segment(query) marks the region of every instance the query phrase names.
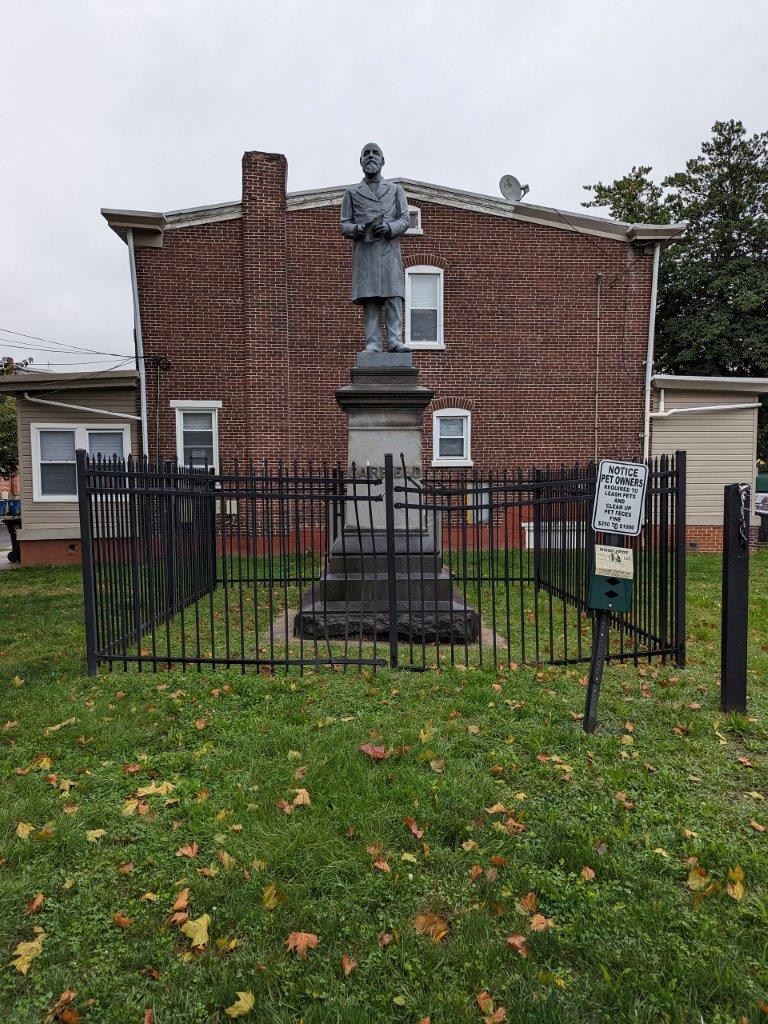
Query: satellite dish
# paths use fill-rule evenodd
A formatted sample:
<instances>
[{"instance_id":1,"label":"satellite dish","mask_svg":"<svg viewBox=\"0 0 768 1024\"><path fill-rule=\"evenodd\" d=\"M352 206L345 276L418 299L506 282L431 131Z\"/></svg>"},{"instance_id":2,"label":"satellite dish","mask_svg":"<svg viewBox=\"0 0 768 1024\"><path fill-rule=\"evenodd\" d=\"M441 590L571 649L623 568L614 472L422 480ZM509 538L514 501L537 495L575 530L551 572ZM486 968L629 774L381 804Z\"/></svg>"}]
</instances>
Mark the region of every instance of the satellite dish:
<instances>
[{"instance_id":1,"label":"satellite dish","mask_svg":"<svg viewBox=\"0 0 768 1024\"><path fill-rule=\"evenodd\" d=\"M506 174L500 179L499 186L502 195L508 200L513 203L518 203L530 190L528 185L521 185L518 179L512 175Z\"/></svg>"}]
</instances>

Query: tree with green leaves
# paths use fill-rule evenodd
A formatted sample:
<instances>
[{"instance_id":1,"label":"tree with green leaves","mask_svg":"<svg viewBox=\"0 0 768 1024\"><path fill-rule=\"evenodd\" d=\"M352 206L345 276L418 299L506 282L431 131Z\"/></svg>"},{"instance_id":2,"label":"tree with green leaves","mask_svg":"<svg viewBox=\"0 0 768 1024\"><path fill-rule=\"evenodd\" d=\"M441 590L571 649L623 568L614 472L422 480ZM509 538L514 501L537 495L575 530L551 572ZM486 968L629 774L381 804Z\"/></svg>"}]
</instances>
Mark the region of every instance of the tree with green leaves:
<instances>
[{"instance_id":1,"label":"tree with green leaves","mask_svg":"<svg viewBox=\"0 0 768 1024\"><path fill-rule=\"evenodd\" d=\"M18 448L16 406L15 399L9 396L0 395L0 475L13 477L18 469ZM27 368L32 362L31 358L16 362L11 359L0 361L0 375L8 375L18 370Z\"/></svg>"},{"instance_id":2,"label":"tree with green leaves","mask_svg":"<svg viewBox=\"0 0 768 1024\"><path fill-rule=\"evenodd\" d=\"M585 207L607 207L612 217L631 222L659 223L688 222L684 238L663 252L659 279L655 363L655 371L689 375L768 376L768 132L748 135L741 121L715 122L711 138L702 144L700 154L686 162L684 169L654 183L651 166L638 166L608 185L600 182L584 188L593 195ZM768 455L768 418L763 414L759 447L760 457Z\"/></svg>"}]
</instances>

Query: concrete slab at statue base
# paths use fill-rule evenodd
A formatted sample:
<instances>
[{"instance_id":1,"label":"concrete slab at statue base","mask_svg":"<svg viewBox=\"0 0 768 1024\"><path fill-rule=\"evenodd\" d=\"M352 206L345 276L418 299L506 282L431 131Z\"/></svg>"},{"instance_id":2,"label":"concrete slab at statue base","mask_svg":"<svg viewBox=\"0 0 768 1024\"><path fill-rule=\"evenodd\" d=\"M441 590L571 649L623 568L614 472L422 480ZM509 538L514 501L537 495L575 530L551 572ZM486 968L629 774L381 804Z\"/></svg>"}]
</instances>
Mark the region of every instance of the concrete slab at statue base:
<instances>
[{"instance_id":1,"label":"concrete slab at statue base","mask_svg":"<svg viewBox=\"0 0 768 1024\"><path fill-rule=\"evenodd\" d=\"M328 641L333 640L387 640L390 634L390 622L386 606L382 611L369 601L323 601L307 593L294 620L294 636L308 640ZM400 641L430 644L440 643L463 645L477 643L480 633L480 618L476 610L465 604L458 593L454 591L452 600L425 603L423 609L420 601L397 601L397 636Z\"/></svg>"}]
</instances>

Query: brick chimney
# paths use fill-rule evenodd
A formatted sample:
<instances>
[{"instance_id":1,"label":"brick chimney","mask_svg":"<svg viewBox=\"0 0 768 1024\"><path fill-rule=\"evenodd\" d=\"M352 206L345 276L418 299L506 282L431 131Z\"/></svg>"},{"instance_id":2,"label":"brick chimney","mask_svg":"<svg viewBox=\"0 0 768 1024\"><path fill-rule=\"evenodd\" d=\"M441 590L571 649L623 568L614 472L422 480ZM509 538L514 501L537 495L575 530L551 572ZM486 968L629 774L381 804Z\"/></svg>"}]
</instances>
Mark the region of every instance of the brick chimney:
<instances>
[{"instance_id":1,"label":"brick chimney","mask_svg":"<svg viewBox=\"0 0 768 1024\"><path fill-rule=\"evenodd\" d=\"M243 295L248 441L249 453L275 457L289 455L288 404L289 373L287 289L287 255L286 195L287 161L283 154L248 151L242 157L242 217ZM275 416L275 411L283 409L286 415Z\"/></svg>"}]
</instances>

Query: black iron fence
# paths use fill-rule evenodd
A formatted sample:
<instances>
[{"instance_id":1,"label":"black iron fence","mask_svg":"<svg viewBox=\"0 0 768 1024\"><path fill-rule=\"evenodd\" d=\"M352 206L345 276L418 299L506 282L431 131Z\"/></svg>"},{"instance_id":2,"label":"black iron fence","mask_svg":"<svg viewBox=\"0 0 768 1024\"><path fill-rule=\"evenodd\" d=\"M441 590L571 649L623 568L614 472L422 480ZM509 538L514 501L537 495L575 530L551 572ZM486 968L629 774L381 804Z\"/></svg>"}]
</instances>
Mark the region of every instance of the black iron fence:
<instances>
[{"instance_id":1,"label":"black iron fence","mask_svg":"<svg viewBox=\"0 0 768 1024\"><path fill-rule=\"evenodd\" d=\"M91 460L77 453L89 672L101 665L144 668L237 666L265 671L331 666L390 666L418 670L444 665L558 664L588 661L591 651L591 616L586 599L595 539L590 527L596 480L595 465L500 473L452 469L419 473L387 456L385 468L358 470L320 464L237 464L215 473L144 460ZM685 454L651 462L643 534L632 540L636 570L632 610L615 616L609 658L670 658L682 665L685 655Z\"/></svg>"}]
</instances>

